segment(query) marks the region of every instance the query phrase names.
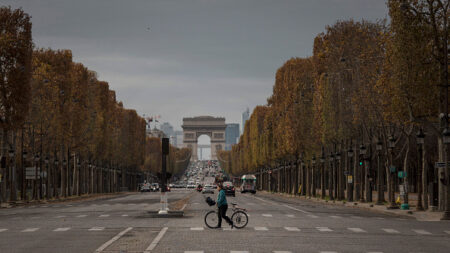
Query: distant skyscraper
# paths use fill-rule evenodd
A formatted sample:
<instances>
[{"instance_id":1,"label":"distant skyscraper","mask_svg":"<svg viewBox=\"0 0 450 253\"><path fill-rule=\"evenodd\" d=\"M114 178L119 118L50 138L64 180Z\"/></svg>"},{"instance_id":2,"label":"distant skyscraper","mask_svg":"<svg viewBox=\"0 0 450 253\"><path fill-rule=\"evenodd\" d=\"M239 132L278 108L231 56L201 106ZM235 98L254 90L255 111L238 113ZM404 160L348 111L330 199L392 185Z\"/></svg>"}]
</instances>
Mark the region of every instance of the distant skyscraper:
<instances>
[{"instance_id":1,"label":"distant skyscraper","mask_svg":"<svg viewBox=\"0 0 450 253\"><path fill-rule=\"evenodd\" d=\"M168 136L170 139L170 136L175 136L173 127L170 123L166 122L165 122L163 123L162 123L160 127L161 131L163 131L167 137Z\"/></svg>"},{"instance_id":2,"label":"distant skyscraper","mask_svg":"<svg viewBox=\"0 0 450 253\"><path fill-rule=\"evenodd\" d=\"M225 150L231 150L232 145L237 144L238 139L240 134L239 128L239 124L237 123L229 123L231 124L226 124L225 137L226 139Z\"/></svg>"},{"instance_id":3,"label":"distant skyscraper","mask_svg":"<svg viewBox=\"0 0 450 253\"><path fill-rule=\"evenodd\" d=\"M249 119L250 115L249 108L247 108L247 110L242 113L242 124L241 133L243 133L245 128L245 122Z\"/></svg>"},{"instance_id":4,"label":"distant skyscraper","mask_svg":"<svg viewBox=\"0 0 450 253\"><path fill-rule=\"evenodd\" d=\"M179 148L183 148L183 131L175 131L176 141L176 147Z\"/></svg>"}]
</instances>

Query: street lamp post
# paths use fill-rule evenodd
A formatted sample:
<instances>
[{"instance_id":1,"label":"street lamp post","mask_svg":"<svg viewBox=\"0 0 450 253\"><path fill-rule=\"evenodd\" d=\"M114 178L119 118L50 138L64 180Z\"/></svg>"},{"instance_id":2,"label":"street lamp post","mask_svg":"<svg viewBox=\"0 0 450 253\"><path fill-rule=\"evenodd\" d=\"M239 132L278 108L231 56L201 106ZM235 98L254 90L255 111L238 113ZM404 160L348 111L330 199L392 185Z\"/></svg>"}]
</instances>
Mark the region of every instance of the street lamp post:
<instances>
[{"instance_id":1,"label":"street lamp post","mask_svg":"<svg viewBox=\"0 0 450 253\"><path fill-rule=\"evenodd\" d=\"M325 156L323 148L322 149L322 154L320 159L321 165L321 198L324 199L325 197Z\"/></svg>"},{"instance_id":2,"label":"street lamp post","mask_svg":"<svg viewBox=\"0 0 450 253\"><path fill-rule=\"evenodd\" d=\"M422 180L422 175L423 171L422 160L423 148L425 135L422 130L422 128L420 128L416 136L418 152L418 171L417 175L418 189L418 201L416 209L418 211L423 211L422 198L423 191L424 187Z\"/></svg>"},{"instance_id":3,"label":"street lamp post","mask_svg":"<svg viewBox=\"0 0 450 253\"><path fill-rule=\"evenodd\" d=\"M335 172L336 170L335 191L335 195L338 200L342 200L342 193L341 188L342 184L341 165L341 155L338 151L335 155L336 161L336 167Z\"/></svg>"},{"instance_id":4,"label":"street lamp post","mask_svg":"<svg viewBox=\"0 0 450 253\"><path fill-rule=\"evenodd\" d=\"M388 143L391 156L391 165L389 169L390 171L390 184L389 191L390 199L389 197L390 203L390 207L389 205L388 209L398 209L398 207L395 202L395 181L394 183L395 174L396 170L393 164L394 154L395 143L396 141L395 137L392 135L391 135L388 140Z\"/></svg>"},{"instance_id":5,"label":"street lamp post","mask_svg":"<svg viewBox=\"0 0 450 253\"><path fill-rule=\"evenodd\" d=\"M312 163L312 196L314 197L316 194L316 174L315 169L316 159L315 155L313 155L311 163Z\"/></svg>"},{"instance_id":6,"label":"street lamp post","mask_svg":"<svg viewBox=\"0 0 450 253\"><path fill-rule=\"evenodd\" d=\"M35 199L40 199L38 187L38 177L40 182L40 173L38 173L38 169L41 170L41 168L38 168L38 163L40 159L39 155L37 153L34 158L35 166L35 170L34 187L34 195Z\"/></svg>"},{"instance_id":7,"label":"street lamp post","mask_svg":"<svg viewBox=\"0 0 450 253\"><path fill-rule=\"evenodd\" d=\"M50 176L49 169L49 158L47 155L44 160L44 161L46 165L46 178L45 193L46 199L49 199L49 174Z\"/></svg>"},{"instance_id":8,"label":"street lamp post","mask_svg":"<svg viewBox=\"0 0 450 253\"><path fill-rule=\"evenodd\" d=\"M350 149L347 151L347 155L349 159L349 166L347 169L347 179L346 177L347 183L347 199L349 202L353 201L353 184L354 176L352 172L353 164L353 157L354 153L352 148L350 145ZM351 177L351 181L350 179Z\"/></svg>"},{"instance_id":9,"label":"street lamp post","mask_svg":"<svg viewBox=\"0 0 450 253\"><path fill-rule=\"evenodd\" d=\"M329 178L329 194L330 200L334 200L333 195L333 187L334 189L333 183L334 177L333 179L334 162L333 164L334 158L334 156L332 152L331 151L329 158L330 163L329 174L328 172Z\"/></svg>"},{"instance_id":10,"label":"street lamp post","mask_svg":"<svg viewBox=\"0 0 450 253\"><path fill-rule=\"evenodd\" d=\"M360 147L359 152L360 150L360 164L361 168L360 173L361 175L359 184L360 196L360 202L365 202L363 191L364 191L362 185L364 181L365 171L365 164L364 157L366 153L367 150L363 143Z\"/></svg>"},{"instance_id":11,"label":"street lamp post","mask_svg":"<svg viewBox=\"0 0 450 253\"><path fill-rule=\"evenodd\" d=\"M27 151L24 151L22 146L22 188L21 197L22 201L28 198L26 193L27 189L26 178L26 168L25 164L27 157ZM22 142L23 144L23 141Z\"/></svg>"},{"instance_id":12,"label":"street lamp post","mask_svg":"<svg viewBox=\"0 0 450 253\"><path fill-rule=\"evenodd\" d=\"M376 144L377 158L377 191L378 195L376 205L383 205L384 199L384 193L382 181L383 180L381 166L381 156L382 148L383 146L381 141L380 138Z\"/></svg>"},{"instance_id":13,"label":"street lamp post","mask_svg":"<svg viewBox=\"0 0 450 253\"><path fill-rule=\"evenodd\" d=\"M15 151L12 149L10 149L8 153L9 155L10 161L9 163L11 183L10 184L10 199L11 201L15 201L17 196L16 195L16 176L15 165L15 161L14 157L15 155Z\"/></svg>"},{"instance_id":14,"label":"street lamp post","mask_svg":"<svg viewBox=\"0 0 450 253\"><path fill-rule=\"evenodd\" d=\"M440 176L440 180L446 189L446 192L443 193L446 194L444 206L444 212L442 218L441 216L441 220L450 220L450 173L448 163L448 146L450 143L450 131L447 126L443 131L444 153L445 171L440 173L439 178Z\"/></svg>"}]
</instances>

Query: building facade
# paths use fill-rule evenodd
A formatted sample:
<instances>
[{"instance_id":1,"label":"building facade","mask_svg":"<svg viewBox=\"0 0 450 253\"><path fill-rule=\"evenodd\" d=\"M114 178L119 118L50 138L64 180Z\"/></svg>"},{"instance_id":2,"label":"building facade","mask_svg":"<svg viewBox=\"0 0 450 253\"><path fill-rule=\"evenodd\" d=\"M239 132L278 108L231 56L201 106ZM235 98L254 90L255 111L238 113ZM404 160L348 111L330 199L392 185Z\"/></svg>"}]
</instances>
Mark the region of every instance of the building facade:
<instances>
[{"instance_id":1,"label":"building facade","mask_svg":"<svg viewBox=\"0 0 450 253\"><path fill-rule=\"evenodd\" d=\"M231 124L226 124L225 137L226 139L225 150L231 150L231 147L235 144L237 144L239 139L240 133L239 124L237 123L229 123Z\"/></svg>"},{"instance_id":2,"label":"building facade","mask_svg":"<svg viewBox=\"0 0 450 253\"><path fill-rule=\"evenodd\" d=\"M247 108L246 111L245 110L242 114L242 126L241 133L243 133L245 128L245 122L249 119L250 115L249 108Z\"/></svg>"}]
</instances>

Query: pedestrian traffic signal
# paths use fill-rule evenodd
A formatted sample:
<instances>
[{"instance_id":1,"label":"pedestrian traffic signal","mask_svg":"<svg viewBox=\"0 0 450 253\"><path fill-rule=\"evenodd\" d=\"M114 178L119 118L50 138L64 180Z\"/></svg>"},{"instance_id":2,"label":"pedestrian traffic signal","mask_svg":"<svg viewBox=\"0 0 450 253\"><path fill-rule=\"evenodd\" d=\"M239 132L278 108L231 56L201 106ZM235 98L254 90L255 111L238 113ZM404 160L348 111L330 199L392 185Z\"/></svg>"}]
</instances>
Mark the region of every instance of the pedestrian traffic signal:
<instances>
[{"instance_id":1,"label":"pedestrian traffic signal","mask_svg":"<svg viewBox=\"0 0 450 253\"><path fill-rule=\"evenodd\" d=\"M360 161L359 164L361 167L363 165L363 161Z\"/></svg>"}]
</instances>

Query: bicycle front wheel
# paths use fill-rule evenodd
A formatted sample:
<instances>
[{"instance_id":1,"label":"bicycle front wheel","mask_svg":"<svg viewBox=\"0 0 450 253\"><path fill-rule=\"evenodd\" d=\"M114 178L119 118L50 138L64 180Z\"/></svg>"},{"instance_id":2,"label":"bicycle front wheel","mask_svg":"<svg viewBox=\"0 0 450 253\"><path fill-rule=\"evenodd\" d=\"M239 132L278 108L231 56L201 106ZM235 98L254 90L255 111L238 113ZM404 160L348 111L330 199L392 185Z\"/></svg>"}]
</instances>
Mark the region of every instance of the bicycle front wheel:
<instances>
[{"instance_id":1,"label":"bicycle front wheel","mask_svg":"<svg viewBox=\"0 0 450 253\"><path fill-rule=\"evenodd\" d=\"M235 227L238 229L244 228L248 223L248 216L245 212L241 211L238 211L234 212L231 218L234 224L234 228Z\"/></svg>"},{"instance_id":2,"label":"bicycle front wheel","mask_svg":"<svg viewBox=\"0 0 450 253\"><path fill-rule=\"evenodd\" d=\"M217 227L218 223L218 216L216 211L212 211L212 210L207 213L206 214L204 218L205 223L207 227L212 228L213 228Z\"/></svg>"}]
</instances>

